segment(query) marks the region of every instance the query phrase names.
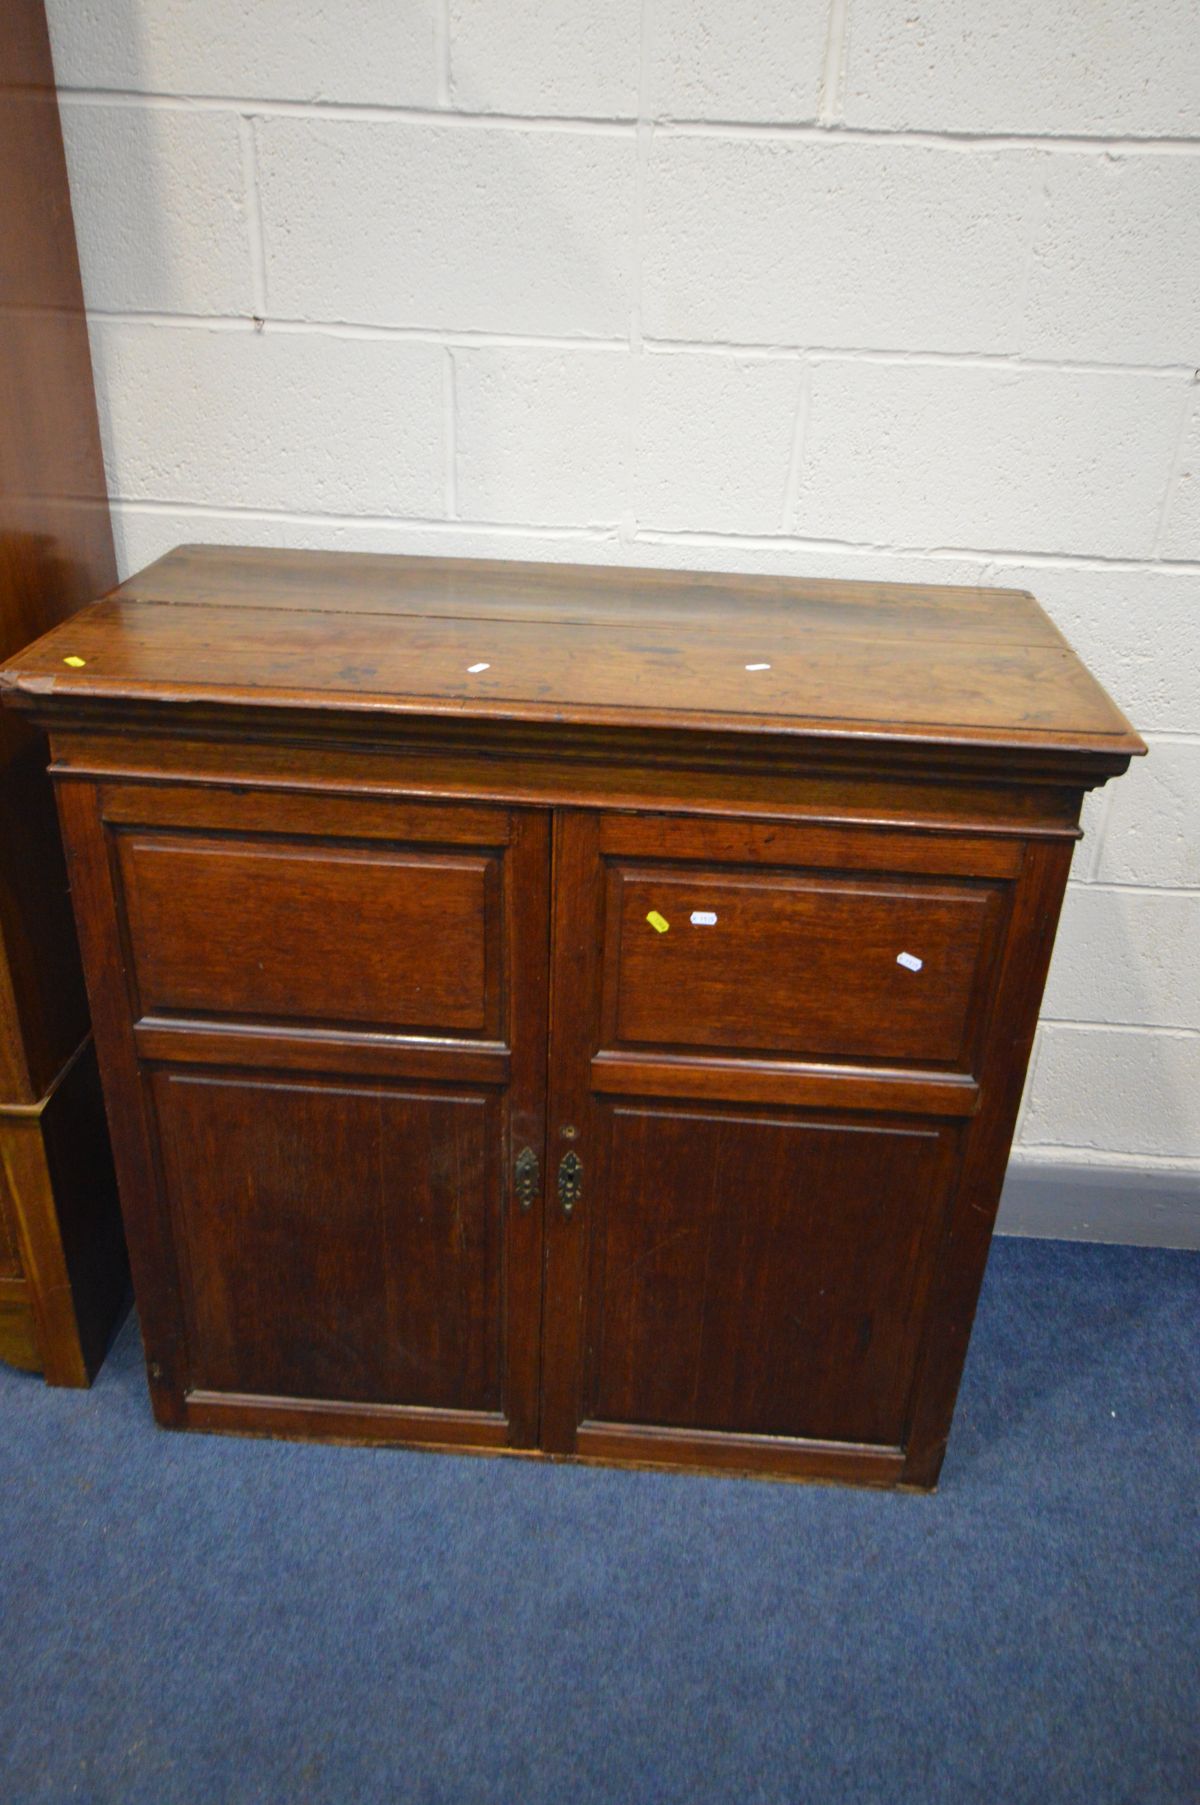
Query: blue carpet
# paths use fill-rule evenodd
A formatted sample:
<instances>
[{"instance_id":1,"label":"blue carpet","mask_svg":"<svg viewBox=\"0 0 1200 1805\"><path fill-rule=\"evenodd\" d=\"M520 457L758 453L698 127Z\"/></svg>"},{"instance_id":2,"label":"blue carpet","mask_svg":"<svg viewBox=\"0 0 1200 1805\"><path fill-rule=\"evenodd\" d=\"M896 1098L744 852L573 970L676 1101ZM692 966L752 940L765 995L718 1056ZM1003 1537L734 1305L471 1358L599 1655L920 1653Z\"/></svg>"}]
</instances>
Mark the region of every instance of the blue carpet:
<instances>
[{"instance_id":1,"label":"blue carpet","mask_svg":"<svg viewBox=\"0 0 1200 1805\"><path fill-rule=\"evenodd\" d=\"M1036 1241L996 1243L940 1493L926 1498L388 1452L336 1450L160 1433L149 1418L135 1336L127 1327L92 1394L55 1393L16 1373L0 1376L0 1796L9 1805L68 1800L121 1805L400 1802L781 1802L1150 1802L1196 1799L1200 1769L1195 1490L1200 1259L1193 1255Z\"/></svg>"}]
</instances>

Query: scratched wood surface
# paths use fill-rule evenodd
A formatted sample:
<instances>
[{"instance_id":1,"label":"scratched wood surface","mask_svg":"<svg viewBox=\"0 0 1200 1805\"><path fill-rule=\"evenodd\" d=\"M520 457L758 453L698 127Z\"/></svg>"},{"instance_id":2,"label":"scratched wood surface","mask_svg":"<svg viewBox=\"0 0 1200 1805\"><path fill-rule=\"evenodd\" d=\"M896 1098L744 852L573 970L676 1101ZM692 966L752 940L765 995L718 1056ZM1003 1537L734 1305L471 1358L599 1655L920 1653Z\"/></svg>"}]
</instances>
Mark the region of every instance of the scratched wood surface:
<instances>
[{"instance_id":1,"label":"scratched wood surface","mask_svg":"<svg viewBox=\"0 0 1200 1805\"><path fill-rule=\"evenodd\" d=\"M49 730L157 1417L163 1424L929 1487L943 1456L1085 789L1122 771L1142 743L1031 597L1023 593L329 554L181 548L16 659L0 681Z\"/></svg>"},{"instance_id":2,"label":"scratched wood surface","mask_svg":"<svg viewBox=\"0 0 1200 1805\"><path fill-rule=\"evenodd\" d=\"M11 661L0 682L34 695L251 703L606 726L697 726L794 735L837 733L1138 752L1141 740L1030 595L1022 592L828 582L381 556L182 547Z\"/></svg>"}]
</instances>

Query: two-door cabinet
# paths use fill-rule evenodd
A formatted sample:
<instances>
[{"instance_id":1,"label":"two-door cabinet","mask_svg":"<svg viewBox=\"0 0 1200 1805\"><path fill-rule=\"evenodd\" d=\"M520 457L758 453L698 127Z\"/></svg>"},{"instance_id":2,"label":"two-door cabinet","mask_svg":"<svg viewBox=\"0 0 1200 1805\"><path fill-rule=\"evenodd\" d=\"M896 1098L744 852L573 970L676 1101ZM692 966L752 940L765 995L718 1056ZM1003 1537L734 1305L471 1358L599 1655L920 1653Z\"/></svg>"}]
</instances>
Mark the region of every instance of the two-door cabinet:
<instances>
[{"instance_id":1,"label":"two-door cabinet","mask_svg":"<svg viewBox=\"0 0 1200 1805\"><path fill-rule=\"evenodd\" d=\"M1123 771L1142 743L1028 594L386 557L181 548L30 648L2 674L9 697L47 726L157 1417L170 1426L472 1448L928 1487L942 1461L1085 790Z\"/></svg>"}]
</instances>

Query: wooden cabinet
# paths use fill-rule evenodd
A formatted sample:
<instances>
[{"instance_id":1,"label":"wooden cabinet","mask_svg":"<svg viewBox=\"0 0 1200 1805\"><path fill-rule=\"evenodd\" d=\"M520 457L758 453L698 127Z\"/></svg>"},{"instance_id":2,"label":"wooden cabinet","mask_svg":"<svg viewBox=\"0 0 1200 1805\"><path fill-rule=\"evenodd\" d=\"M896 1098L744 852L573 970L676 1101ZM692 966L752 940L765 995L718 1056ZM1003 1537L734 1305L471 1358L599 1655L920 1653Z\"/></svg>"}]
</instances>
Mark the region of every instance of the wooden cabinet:
<instances>
[{"instance_id":1,"label":"wooden cabinet","mask_svg":"<svg viewBox=\"0 0 1200 1805\"><path fill-rule=\"evenodd\" d=\"M83 984L42 735L10 713L0 724L0 1360L42 1373L51 1384L86 1386L128 1301L128 1275ZM0 10L0 515L0 658L7 657L114 582L116 574L82 295L50 49L42 0L8 0Z\"/></svg>"},{"instance_id":2,"label":"wooden cabinet","mask_svg":"<svg viewBox=\"0 0 1200 1805\"><path fill-rule=\"evenodd\" d=\"M161 1423L926 1486L934 1484L944 1451L1084 791L1123 769L1142 744L1027 595L184 548L21 655L2 676L11 698L48 726L157 1414Z\"/></svg>"}]
</instances>

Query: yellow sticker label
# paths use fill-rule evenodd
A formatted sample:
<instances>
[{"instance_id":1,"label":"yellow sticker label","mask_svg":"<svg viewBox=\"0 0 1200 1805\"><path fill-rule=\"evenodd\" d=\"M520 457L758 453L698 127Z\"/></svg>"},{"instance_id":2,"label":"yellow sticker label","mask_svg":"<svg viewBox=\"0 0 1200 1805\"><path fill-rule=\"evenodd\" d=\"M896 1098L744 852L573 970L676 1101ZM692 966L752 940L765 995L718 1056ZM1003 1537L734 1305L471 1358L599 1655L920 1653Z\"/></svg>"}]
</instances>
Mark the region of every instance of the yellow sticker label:
<instances>
[{"instance_id":1,"label":"yellow sticker label","mask_svg":"<svg viewBox=\"0 0 1200 1805\"><path fill-rule=\"evenodd\" d=\"M660 934L668 931L669 923L658 910L651 910L646 917L647 922Z\"/></svg>"},{"instance_id":2,"label":"yellow sticker label","mask_svg":"<svg viewBox=\"0 0 1200 1805\"><path fill-rule=\"evenodd\" d=\"M85 659L77 655L68 655L62 660L65 664L73 668L83 668L86 663Z\"/></svg>"}]
</instances>

